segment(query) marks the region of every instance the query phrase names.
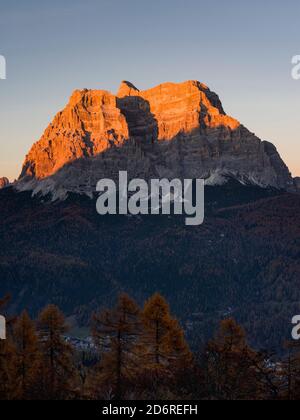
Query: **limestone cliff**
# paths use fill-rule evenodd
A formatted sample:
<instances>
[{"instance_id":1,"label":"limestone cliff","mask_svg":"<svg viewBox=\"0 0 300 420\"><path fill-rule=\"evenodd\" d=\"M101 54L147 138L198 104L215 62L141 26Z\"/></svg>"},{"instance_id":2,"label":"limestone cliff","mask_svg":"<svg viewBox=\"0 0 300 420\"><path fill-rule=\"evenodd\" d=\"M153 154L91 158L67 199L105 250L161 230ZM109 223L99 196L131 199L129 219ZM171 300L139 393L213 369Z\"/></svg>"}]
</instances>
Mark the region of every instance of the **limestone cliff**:
<instances>
[{"instance_id":1,"label":"limestone cliff","mask_svg":"<svg viewBox=\"0 0 300 420\"><path fill-rule=\"evenodd\" d=\"M59 196L63 196L70 191L92 194L98 179L105 177L115 178L120 170L127 170L132 177L166 177L205 178L208 184L222 183L228 175L244 182L251 182L259 185L287 189L293 188L294 183L288 169L271 143L262 141L237 121L225 113L219 97L205 85L196 81L189 81L180 84L166 83L146 91L140 91L132 84L126 81L122 83L116 96L106 91L89 90L75 91L65 109L58 113L41 138L31 149L25 160L20 178L19 187L45 193L51 192Z\"/></svg>"}]
</instances>

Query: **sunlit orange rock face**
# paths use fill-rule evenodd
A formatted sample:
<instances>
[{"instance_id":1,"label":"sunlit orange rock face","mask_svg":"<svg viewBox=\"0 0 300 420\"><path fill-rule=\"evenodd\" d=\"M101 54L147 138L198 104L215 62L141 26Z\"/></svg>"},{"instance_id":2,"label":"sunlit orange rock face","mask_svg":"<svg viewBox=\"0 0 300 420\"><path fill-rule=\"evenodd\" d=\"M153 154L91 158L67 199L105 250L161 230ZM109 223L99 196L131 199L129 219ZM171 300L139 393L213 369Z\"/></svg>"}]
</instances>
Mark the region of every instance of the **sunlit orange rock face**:
<instances>
[{"instance_id":1,"label":"sunlit orange rock face","mask_svg":"<svg viewBox=\"0 0 300 420\"><path fill-rule=\"evenodd\" d=\"M135 126L141 130L141 125L134 121L134 114L138 115L137 111L139 107L145 108L157 129L154 135L154 140L162 141L175 139L178 134L186 134L191 133L195 130L202 133L205 132L205 128L216 128L221 126L230 130L236 130L239 126L239 122L225 114L218 96L209 90L207 86L196 81L189 81L181 84L166 83L152 89L140 92L133 85L128 82L123 82L118 93L118 97L123 99L121 107L125 115L129 116L129 122L132 121L132 132L136 134ZM137 104L134 103L133 97L137 97ZM147 135L147 129L142 134Z\"/></svg>"},{"instance_id":2,"label":"sunlit orange rock face","mask_svg":"<svg viewBox=\"0 0 300 420\"><path fill-rule=\"evenodd\" d=\"M166 83L145 91L140 91L132 83L124 81L120 86L118 93L114 95L106 91L90 90L75 91L65 109L58 113L41 138L32 148L26 157L20 178L26 188L36 188L43 191L58 190L93 193L98 180L104 177L115 178L120 170L127 170L130 176L148 179L155 177L179 178L202 178L213 184L228 176L232 176L241 181L258 183L259 185L286 188L294 184L289 171L281 159L275 147L270 143L262 141L237 121L226 114L218 96L205 85L196 81L189 81L182 83ZM44 182L37 185L36 180Z\"/></svg>"},{"instance_id":3,"label":"sunlit orange rock face","mask_svg":"<svg viewBox=\"0 0 300 420\"><path fill-rule=\"evenodd\" d=\"M122 82L117 97L105 91L89 90L75 91L71 97L69 103L63 111L58 113L41 138L32 148L26 158L22 173L22 177L27 175L38 178L44 178L53 174L67 163L83 157L94 156L112 147L120 146L131 137L146 137L141 140L157 141L170 140L174 138L180 133L190 133L195 130L224 126L231 130L235 129L240 125L237 121L225 115L221 103L216 95L209 91L208 87L198 82L191 81L180 84L166 83L155 88L141 92L129 82Z\"/></svg>"},{"instance_id":4,"label":"sunlit orange rock face","mask_svg":"<svg viewBox=\"0 0 300 420\"><path fill-rule=\"evenodd\" d=\"M116 104L117 100L115 96L105 91L94 91L84 90L82 91L75 91L70 99L69 103L63 111L57 114L53 121L48 127L40 140L34 144L26 159L23 169L22 176L27 175L39 178L44 178L53 174L67 163L83 157L93 156L99 154L113 145L121 145L129 136L127 123L125 118Z\"/></svg>"},{"instance_id":5,"label":"sunlit orange rock face","mask_svg":"<svg viewBox=\"0 0 300 420\"><path fill-rule=\"evenodd\" d=\"M139 93L142 98L149 102L151 111L158 125L158 140L171 140L180 133L190 133L194 130L204 129L205 127L212 128L223 126L232 130L236 129L239 125L239 122L232 118L225 115L222 105L218 97L210 91L205 85L195 81L190 81L181 84L167 83L146 91Z\"/></svg>"}]
</instances>

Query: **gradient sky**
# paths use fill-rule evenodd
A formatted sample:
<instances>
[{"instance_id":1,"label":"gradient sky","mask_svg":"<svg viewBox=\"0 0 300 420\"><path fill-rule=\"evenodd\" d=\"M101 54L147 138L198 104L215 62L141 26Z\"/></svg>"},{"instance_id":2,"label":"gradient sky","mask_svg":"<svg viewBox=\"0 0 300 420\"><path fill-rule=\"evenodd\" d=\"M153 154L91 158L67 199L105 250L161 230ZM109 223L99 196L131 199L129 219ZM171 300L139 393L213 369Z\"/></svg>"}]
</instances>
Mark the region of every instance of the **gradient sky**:
<instances>
[{"instance_id":1,"label":"gradient sky","mask_svg":"<svg viewBox=\"0 0 300 420\"><path fill-rule=\"evenodd\" d=\"M7 60L7 81L0 80L0 176L8 176L11 180L19 175L22 163L33 142L37 141L55 114L64 107L74 88L108 89L115 93L122 79L129 80L142 90L167 81L178 82L197 78L219 94L227 113L238 119L262 139L271 141L275 144L294 175L300 176L300 120L299 115L300 93L300 82L291 78L291 57L300 53L300 0L243 0L217 0L213 2L198 0L58 0L47 1L27 0L0 0L0 52Z\"/></svg>"}]
</instances>

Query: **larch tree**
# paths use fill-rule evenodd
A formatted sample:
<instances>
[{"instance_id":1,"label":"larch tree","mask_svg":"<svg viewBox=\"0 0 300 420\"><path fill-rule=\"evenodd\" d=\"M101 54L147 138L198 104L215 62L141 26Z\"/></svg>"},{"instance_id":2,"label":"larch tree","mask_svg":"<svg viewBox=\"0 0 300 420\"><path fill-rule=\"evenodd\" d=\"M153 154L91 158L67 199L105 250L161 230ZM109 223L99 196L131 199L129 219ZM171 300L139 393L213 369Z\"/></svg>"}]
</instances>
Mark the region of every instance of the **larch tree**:
<instances>
[{"instance_id":1,"label":"larch tree","mask_svg":"<svg viewBox=\"0 0 300 420\"><path fill-rule=\"evenodd\" d=\"M192 364L193 358L192 354L185 338L185 335L183 330L179 323L177 319L171 319L169 325L169 330L163 348L169 363L173 371L184 369Z\"/></svg>"},{"instance_id":2,"label":"larch tree","mask_svg":"<svg viewBox=\"0 0 300 420\"><path fill-rule=\"evenodd\" d=\"M287 355L282 362L280 366L280 372L279 377L284 380L281 383L281 398L284 400L300 400L300 345L298 341L293 341L291 342L287 342L284 347L287 351Z\"/></svg>"},{"instance_id":3,"label":"larch tree","mask_svg":"<svg viewBox=\"0 0 300 420\"><path fill-rule=\"evenodd\" d=\"M39 391L37 387L38 383L40 360L40 354L38 348L38 338L35 325L25 310L15 323L13 330L13 339L16 353L15 364L16 373L18 385L18 399L26 400L34 397Z\"/></svg>"},{"instance_id":4,"label":"larch tree","mask_svg":"<svg viewBox=\"0 0 300 420\"><path fill-rule=\"evenodd\" d=\"M139 377L140 389L144 391L141 396L144 398L160 399L164 395L170 394L170 398L175 395L171 390L177 382L182 371L192 360L192 356L184 337L184 333L177 320L172 317L169 306L166 301L160 294L156 293L150 299L145 302L141 316L142 330L136 347L140 362Z\"/></svg>"},{"instance_id":5,"label":"larch tree","mask_svg":"<svg viewBox=\"0 0 300 420\"><path fill-rule=\"evenodd\" d=\"M150 298L145 304L141 316L143 327L143 333L141 341L144 347L144 359L148 365L166 365L167 361L167 357L170 350L170 331L172 327L172 320L169 306L166 301L161 295L157 293Z\"/></svg>"},{"instance_id":6,"label":"larch tree","mask_svg":"<svg viewBox=\"0 0 300 420\"><path fill-rule=\"evenodd\" d=\"M64 336L68 329L64 316L58 308L53 305L49 305L40 313L38 320L38 328L39 344L41 355L41 395L42 399L46 399L57 400L70 398L72 394L73 365L72 356L72 348L66 341Z\"/></svg>"},{"instance_id":7,"label":"larch tree","mask_svg":"<svg viewBox=\"0 0 300 420\"><path fill-rule=\"evenodd\" d=\"M93 322L92 331L95 343L98 349L100 360L101 360L99 365L95 383L93 388L99 392L102 386L108 382L112 385L112 390L106 390L106 392L112 392L112 397L118 400L124 398L125 388L125 383L131 380L135 367L135 358L133 352L134 344L139 333L139 316L140 310L135 301L125 294L119 296L117 306L111 310L106 310L94 315Z\"/></svg>"},{"instance_id":8,"label":"larch tree","mask_svg":"<svg viewBox=\"0 0 300 420\"><path fill-rule=\"evenodd\" d=\"M15 399L17 395L16 388L17 384L16 375L15 364L16 354L14 345L12 340L11 333L11 325L7 324L6 327L6 340L0 340L0 400L11 400ZM3 299L0 299L0 313L2 314L5 306L8 302L10 298L8 296Z\"/></svg>"},{"instance_id":9,"label":"larch tree","mask_svg":"<svg viewBox=\"0 0 300 420\"><path fill-rule=\"evenodd\" d=\"M228 319L221 322L219 330L214 340L210 341L206 349L204 356L203 370L205 371L205 384L207 395L210 399L225 400L233 400L262 399L266 390L266 385L273 386L270 381L269 372L264 355L256 352L248 345L244 330L232 319Z\"/></svg>"},{"instance_id":10,"label":"larch tree","mask_svg":"<svg viewBox=\"0 0 300 420\"><path fill-rule=\"evenodd\" d=\"M176 364L183 363L191 360L191 353L184 336L184 332L176 319L172 318L169 306L166 301L161 295L157 293L152 296L145 304L141 316L143 327L142 341L144 345L145 356L150 364L167 366L171 364L175 366Z\"/></svg>"}]
</instances>

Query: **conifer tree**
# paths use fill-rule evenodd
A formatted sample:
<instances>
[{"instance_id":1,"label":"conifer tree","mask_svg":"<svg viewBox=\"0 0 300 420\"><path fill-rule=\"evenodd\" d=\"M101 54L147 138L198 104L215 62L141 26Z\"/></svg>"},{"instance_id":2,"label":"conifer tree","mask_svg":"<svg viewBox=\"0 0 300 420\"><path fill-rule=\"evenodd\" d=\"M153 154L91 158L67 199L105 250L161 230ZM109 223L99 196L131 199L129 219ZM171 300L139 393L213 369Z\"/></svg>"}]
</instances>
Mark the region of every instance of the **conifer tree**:
<instances>
[{"instance_id":1,"label":"conifer tree","mask_svg":"<svg viewBox=\"0 0 300 420\"><path fill-rule=\"evenodd\" d=\"M13 337L16 355L15 362L15 367L18 386L17 394L19 399L23 400L33 398L34 394L38 393L37 385L39 373L40 357L38 346L38 338L34 322L30 318L27 312L25 310L15 323L13 330Z\"/></svg>"},{"instance_id":2,"label":"conifer tree","mask_svg":"<svg viewBox=\"0 0 300 420\"><path fill-rule=\"evenodd\" d=\"M166 301L161 295L157 293L150 298L145 304L142 314L143 332L142 340L148 361L151 364L166 366L179 364L181 362L187 362L191 360L191 353L184 337L184 333L177 320L172 318L169 306Z\"/></svg>"},{"instance_id":3,"label":"conifer tree","mask_svg":"<svg viewBox=\"0 0 300 420\"><path fill-rule=\"evenodd\" d=\"M284 400L300 400L300 346L296 340L292 342L287 342L284 346L288 353L281 364L280 374L279 375L282 380L284 378L283 384L281 380L281 398Z\"/></svg>"},{"instance_id":4,"label":"conifer tree","mask_svg":"<svg viewBox=\"0 0 300 420\"><path fill-rule=\"evenodd\" d=\"M104 384L108 382L111 384L113 395L118 400L123 398L125 390L124 386L125 382L131 379L134 369L134 360L133 349L139 330L139 325L138 316L140 311L135 301L125 294L122 294L118 300L117 306L111 310L106 310L98 314L94 314L92 331L95 343L99 351L101 360L94 388L98 390Z\"/></svg>"},{"instance_id":5,"label":"conifer tree","mask_svg":"<svg viewBox=\"0 0 300 420\"><path fill-rule=\"evenodd\" d=\"M177 320L172 318L169 306L166 301L160 294L156 293L145 303L143 310L141 314L142 328L141 334L137 346L137 352L140 358L139 380L141 384L140 388L144 390L144 395L148 398L160 399L165 395L169 395L172 387L172 395L174 395L174 386L178 380L178 376L192 361L192 356L184 337L184 333Z\"/></svg>"},{"instance_id":6,"label":"conifer tree","mask_svg":"<svg viewBox=\"0 0 300 420\"><path fill-rule=\"evenodd\" d=\"M65 320L64 316L58 308L53 305L48 305L41 313L38 320L38 327L39 343L41 355L41 393L40 397L43 399L57 400L70 398L73 374L72 349L70 345L66 343L64 336L68 329Z\"/></svg>"},{"instance_id":7,"label":"conifer tree","mask_svg":"<svg viewBox=\"0 0 300 420\"><path fill-rule=\"evenodd\" d=\"M17 381L15 369L15 349L12 341L9 335L6 340L0 340L0 400L12 400L17 398Z\"/></svg>"},{"instance_id":8,"label":"conifer tree","mask_svg":"<svg viewBox=\"0 0 300 420\"><path fill-rule=\"evenodd\" d=\"M206 375L205 381L207 397L211 399L226 400L251 399L263 399L266 391L266 383L270 378L264 355L256 352L247 345L245 331L232 319L228 319L221 322L219 330L214 340L210 341L206 349L204 358L205 362L203 367ZM270 381L267 385L273 385Z\"/></svg>"},{"instance_id":9,"label":"conifer tree","mask_svg":"<svg viewBox=\"0 0 300 420\"><path fill-rule=\"evenodd\" d=\"M11 336L10 325L7 323L6 340L0 340L0 400L10 400L15 399L17 394L16 389L17 384L16 380L15 361L15 348L13 344ZM0 299L0 313L3 314L5 305L7 304L10 298L7 295L4 299Z\"/></svg>"},{"instance_id":10,"label":"conifer tree","mask_svg":"<svg viewBox=\"0 0 300 420\"><path fill-rule=\"evenodd\" d=\"M145 303L141 318L143 325L143 331L142 342L144 345L145 354L144 356L148 363L148 364L161 365L165 365L167 360L167 355L171 349L169 348L170 342L170 331L172 327L172 320L170 314L170 310L169 306L163 297L158 293L154 295Z\"/></svg>"},{"instance_id":11,"label":"conifer tree","mask_svg":"<svg viewBox=\"0 0 300 420\"><path fill-rule=\"evenodd\" d=\"M185 339L184 332L179 323L175 318L170 321L169 331L166 340L165 347L164 349L171 368L173 372L180 369L184 369L189 366L191 366L192 360L193 362L193 357L189 347Z\"/></svg>"}]
</instances>

